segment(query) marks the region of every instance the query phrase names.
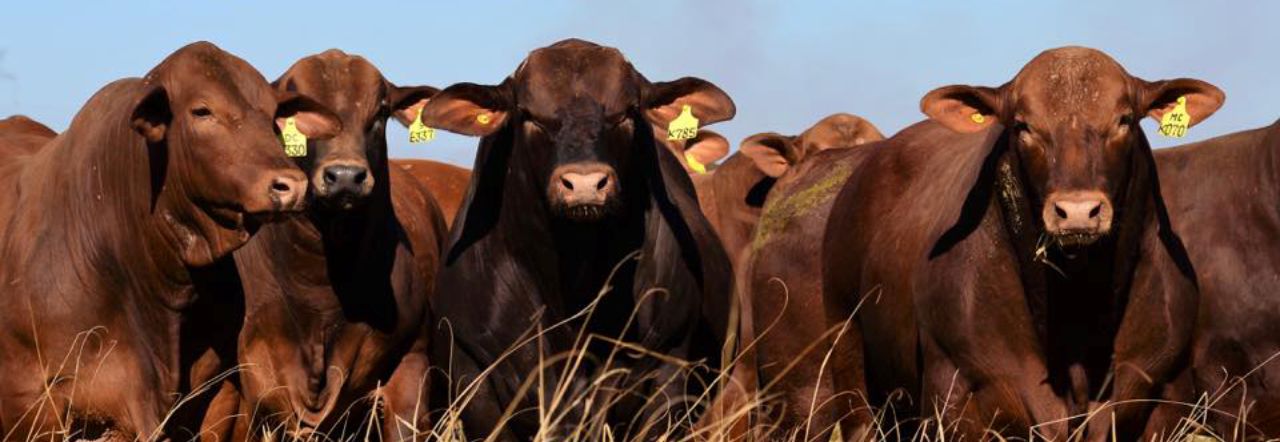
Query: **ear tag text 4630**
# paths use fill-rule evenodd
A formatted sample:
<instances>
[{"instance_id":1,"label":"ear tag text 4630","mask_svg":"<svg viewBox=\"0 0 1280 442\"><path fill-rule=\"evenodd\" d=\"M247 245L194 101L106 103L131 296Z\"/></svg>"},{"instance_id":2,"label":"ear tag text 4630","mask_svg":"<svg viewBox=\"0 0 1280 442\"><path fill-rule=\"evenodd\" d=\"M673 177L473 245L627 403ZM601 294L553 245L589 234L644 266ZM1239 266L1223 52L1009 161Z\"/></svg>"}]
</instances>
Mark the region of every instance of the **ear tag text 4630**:
<instances>
[{"instance_id":1,"label":"ear tag text 4630","mask_svg":"<svg viewBox=\"0 0 1280 442\"><path fill-rule=\"evenodd\" d=\"M1185 136L1191 123L1191 119L1186 108L1186 97L1183 96L1178 98L1174 109L1164 114L1161 118L1159 129L1160 133L1168 137L1179 138Z\"/></svg>"},{"instance_id":2,"label":"ear tag text 4630","mask_svg":"<svg viewBox=\"0 0 1280 442\"><path fill-rule=\"evenodd\" d=\"M690 152L686 151L684 155L687 163L690 169L699 174L706 174L707 170L706 165L702 163Z\"/></svg>"},{"instance_id":3,"label":"ear tag text 4630","mask_svg":"<svg viewBox=\"0 0 1280 442\"><path fill-rule=\"evenodd\" d=\"M435 136L435 129L427 126L422 122L422 108L419 108L414 121L411 124L408 129L409 133L409 142L414 144L427 143L433 140Z\"/></svg>"},{"instance_id":4,"label":"ear tag text 4630","mask_svg":"<svg viewBox=\"0 0 1280 442\"><path fill-rule=\"evenodd\" d=\"M294 117L290 117L285 120L285 125L281 132L281 139L286 155L290 157L305 157L307 154L307 138L304 134L300 132L296 125L296 121Z\"/></svg>"},{"instance_id":5,"label":"ear tag text 4630","mask_svg":"<svg viewBox=\"0 0 1280 442\"><path fill-rule=\"evenodd\" d=\"M681 112L678 116L669 123L668 130L668 140L674 141L694 139L698 131L699 120L693 116L691 106L683 104Z\"/></svg>"}]
</instances>

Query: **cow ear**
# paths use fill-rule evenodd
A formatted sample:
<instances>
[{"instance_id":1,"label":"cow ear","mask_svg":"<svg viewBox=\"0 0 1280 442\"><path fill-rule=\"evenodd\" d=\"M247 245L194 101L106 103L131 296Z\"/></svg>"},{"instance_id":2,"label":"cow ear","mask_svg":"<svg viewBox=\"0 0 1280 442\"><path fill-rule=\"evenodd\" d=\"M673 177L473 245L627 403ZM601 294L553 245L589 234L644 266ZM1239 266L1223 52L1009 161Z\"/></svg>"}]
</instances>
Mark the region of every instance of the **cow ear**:
<instances>
[{"instance_id":1,"label":"cow ear","mask_svg":"<svg viewBox=\"0 0 1280 442\"><path fill-rule=\"evenodd\" d=\"M309 138L320 139L328 139L337 136L342 130L341 120L326 106L304 95L293 92L277 92L277 106L275 118L275 122L278 128L283 130L287 119L293 118L299 131Z\"/></svg>"},{"instance_id":2,"label":"cow ear","mask_svg":"<svg viewBox=\"0 0 1280 442\"><path fill-rule=\"evenodd\" d=\"M754 135L744 139L740 146L740 152L752 159L757 168L768 176L776 178L782 176L791 165L794 157L793 144L795 137L782 135L771 132Z\"/></svg>"},{"instance_id":3,"label":"cow ear","mask_svg":"<svg viewBox=\"0 0 1280 442\"><path fill-rule=\"evenodd\" d=\"M688 105L694 117L698 119L701 126L732 119L736 113L736 107L731 98L722 90L710 82L694 77L685 77L674 81L654 83L646 94L645 105L645 116L652 124L665 128L682 112L683 106Z\"/></svg>"},{"instance_id":4,"label":"cow ear","mask_svg":"<svg viewBox=\"0 0 1280 442\"><path fill-rule=\"evenodd\" d=\"M166 89L158 85L153 85L145 92L134 107L131 120L133 128L149 143L159 143L165 139L168 127L172 120L172 113Z\"/></svg>"},{"instance_id":5,"label":"cow ear","mask_svg":"<svg viewBox=\"0 0 1280 442\"><path fill-rule=\"evenodd\" d=\"M1186 97L1186 109L1191 118L1190 127L1200 123L1216 112L1223 104L1225 100L1225 93L1217 87L1201 80L1186 78L1150 82L1143 82L1144 109L1139 109L1157 122L1160 122L1164 114L1175 109L1179 97Z\"/></svg>"},{"instance_id":6,"label":"cow ear","mask_svg":"<svg viewBox=\"0 0 1280 442\"><path fill-rule=\"evenodd\" d=\"M818 151L836 148L846 148L884 139L883 134L870 122L858 116L846 113L838 113L825 118L800 136L802 151L796 153L797 161L810 154Z\"/></svg>"},{"instance_id":7,"label":"cow ear","mask_svg":"<svg viewBox=\"0 0 1280 442\"><path fill-rule=\"evenodd\" d=\"M685 147L684 154L685 159L692 158L702 165L710 165L726 156L730 148L727 139L715 132L707 130L700 130L695 138L688 141ZM686 168L690 167L686 164Z\"/></svg>"},{"instance_id":8,"label":"cow ear","mask_svg":"<svg viewBox=\"0 0 1280 442\"><path fill-rule=\"evenodd\" d=\"M401 124L407 127L416 119L419 112L426 104L428 100L440 92L437 88L426 86L416 86L400 87L389 84L388 102L394 116Z\"/></svg>"},{"instance_id":9,"label":"cow ear","mask_svg":"<svg viewBox=\"0 0 1280 442\"><path fill-rule=\"evenodd\" d=\"M923 97L920 104L921 111L931 119L940 123L954 131L962 133L971 133L980 131L998 122L1001 107L1000 90L992 88L962 85L953 85L939 88L930 92Z\"/></svg>"},{"instance_id":10,"label":"cow ear","mask_svg":"<svg viewBox=\"0 0 1280 442\"><path fill-rule=\"evenodd\" d=\"M512 105L503 85L495 86L488 86L469 83L458 83L447 88L432 97L422 109L422 121L428 126L443 129L455 133L472 136L488 136L504 126Z\"/></svg>"}]
</instances>

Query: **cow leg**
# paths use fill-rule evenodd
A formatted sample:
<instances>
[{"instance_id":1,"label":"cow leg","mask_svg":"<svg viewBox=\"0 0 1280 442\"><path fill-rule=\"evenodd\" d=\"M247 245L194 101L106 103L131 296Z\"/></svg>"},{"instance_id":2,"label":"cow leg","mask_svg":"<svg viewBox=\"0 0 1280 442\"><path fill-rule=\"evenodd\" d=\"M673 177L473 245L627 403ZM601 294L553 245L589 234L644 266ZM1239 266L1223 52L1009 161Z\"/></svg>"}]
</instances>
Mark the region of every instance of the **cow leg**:
<instances>
[{"instance_id":1,"label":"cow leg","mask_svg":"<svg viewBox=\"0 0 1280 442\"><path fill-rule=\"evenodd\" d=\"M237 428L244 425L245 416L240 415L242 398L238 389L230 380L224 380L221 384L219 390L209 404L201 423L199 439L206 442L223 442L235 440L238 435L243 440L242 432L236 432Z\"/></svg>"},{"instance_id":2,"label":"cow leg","mask_svg":"<svg viewBox=\"0 0 1280 442\"><path fill-rule=\"evenodd\" d=\"M428 363L426 353L426 338L419 340L406 356L402 358L383 390L385 412L382 424L382 436L384 440L408 441L417 441L424 440L431 430L428 409L429 380L427 378Z\"/></svg>"}]
</instances>

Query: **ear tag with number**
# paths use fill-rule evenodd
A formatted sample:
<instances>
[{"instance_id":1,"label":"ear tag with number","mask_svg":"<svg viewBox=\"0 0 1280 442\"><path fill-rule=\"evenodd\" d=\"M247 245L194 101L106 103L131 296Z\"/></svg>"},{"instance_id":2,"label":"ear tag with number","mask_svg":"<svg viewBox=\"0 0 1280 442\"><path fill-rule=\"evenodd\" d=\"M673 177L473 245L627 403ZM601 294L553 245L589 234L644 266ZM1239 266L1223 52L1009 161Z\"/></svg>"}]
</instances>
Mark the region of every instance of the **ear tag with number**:
<instances>
[{"instance_id":1,"label":"ear tag with number","mask_svg":"<svg viewBox=\"0 0 1280 442\"><path fill-rule=\"evenodd\" d=\"M702 164L691 152L685 152L684 156L688 165L690 169L699 174L706 174L707 170L706 165Z\"/></svg>"},{"instance_id":2,"label":"ear tag with number","mask_svg":"<svg viewBox=\"0 0 1280 442\"><path fill-rule=\"evenodd\" d=\"M281 132L281 139L286 155L290 157L305 157L307 154L307 138L304 134L300 132L296 125L296 121L294 117L290 117L285 120L285 126Z\"/></svg>"},{"instance_id":3,"label":"ear tag with number","mask_svg":"<svg viewBox=\"0 0 1280 442\"><path fill-rule=\"evenodd\" d=\"M674 141L694 139L698 131L699 120L693 116L691 106L683 104L681 112L678 116L669 123L668 129L668 140Z\"/></svg>"},{"instance_id":4,"label":"ear tag with number","mask_svg":"<svg viewBox=\"0 0 1280 442\"><path fill-rule=\"evenodd\" d=\"M1161 118L1159 132L1168 137L1179 138L1185 136L1191 123L1191 119L1186 109L1186 97L1183 96L1178 98L1174 109L1164 114Z\"/></svg>"},{"instance_id":5,"label":"ear tag with number","mask_svg":"<svg viewBox=\"0 0 1280 442\"><path fill-rule=\"evenodd\" d=\"M977 124L983 124L985 121L985 116L980 113L979 113L974 112L970 117L973 122Z\"/></svg>"},{"instance_id":6,"label":"ear tag with number","mask_svg":"<svg viewBox=\"0 0 1280 442\"><path fill-rule=\"evenodd\" d=\"M409 132L409 142L414 144L423 143L427 143L433 140L435 136L435 130L432 128L425 125L422 121L422 108L419 108L415 119L408 128Z\"/></svg>"}]
</instances>

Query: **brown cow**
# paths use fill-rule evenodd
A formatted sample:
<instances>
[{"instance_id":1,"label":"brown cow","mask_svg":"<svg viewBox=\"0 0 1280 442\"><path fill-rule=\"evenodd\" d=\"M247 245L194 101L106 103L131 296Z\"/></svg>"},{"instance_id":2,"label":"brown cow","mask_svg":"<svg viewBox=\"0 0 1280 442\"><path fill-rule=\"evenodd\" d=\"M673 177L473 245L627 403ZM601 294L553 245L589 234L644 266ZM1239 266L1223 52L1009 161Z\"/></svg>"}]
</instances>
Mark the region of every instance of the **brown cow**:
<instances>
[{"instance_id":1,"label":"brown cow","mask_svg":"<svg viewBox=\"0 0 1280 442\"><path fill-rule=\"evenodd\" d=\"M422 184L432 195L444 215L446 225L451 226L458 210L462 203L471 175L471 171L465 168L431 160L415 159L391 159L391 164L405 170Z\"/></svg>"},{"instance_id":2,"label":"brown cow","mask_svg":"<svg viewBox=\"0 0 1280 442\"><path fill-rule=\"evenodd\" d=\"M1138 122L1144 114L1158 120L1184 97L1192 124L1202 121L1219 108L1225 96L1214 86L1192 78L1150 82L1130 76L1115 60L1093 49L1070 47L1046 51L1029 62L1012 81L1000 87L950 86L934 90L922 98L921 109L934 121L914 125L886 141L875 143L836 197L824 239L823 296L829 328L844 325L860 301L867 299L848 338L862 338L865 355L838 355L831 360L837 392L867 393L869 403L879 404L900 388L910 400L895 405L900 412L913 404L924 418L943 418L941 431L981 440L993 431L1004 436L1030 437L1061 440L1075 427L1089 440L1106 440L1113 430L1120 440L1138 440L1152 405L1138 400L1159 396L1187 356L1196 306L1192 268L1163 211L1150 148ZM871 423L865 412L843 421L846 436ZM1092 412L1087 423L1067 417ZM859 388L865 368L866 391Z\"/></svg>"},{"instance_id":3,"label":"brown cow","mask_svg":"<svg viewBox=\"0 0 1280 442\"><path fill-rule=\"evenodd\" d=\"M389 439L422 439L429 430L426 409L426 334L424 330L427 298L434 288L434 276L445 237L444 217L427 191L406 171L388 165L385 124L390 115L408 126L427 99L437 92L436 88L395 86L364 58L333 50L299 60L274 83L278 91L300 92L330 106L342 121L344 130L331 139L310 144L307 155L295 159L311 177L312 199L306 214L265 228L234 255L235 269L223 279L238 279L245 301L245 319L238 341L242 402L234 438L260 435L264 428L282 428L300 434L366 428L371 402L375 400L384 407L380 436ZM215 434L224 433L230 424L210 428Z\"/></svg>"},{"instance_id":4,"label":"brown cow","mask_svg":"<svg viewBox=\"0 0 1280 442\"><path fill-rule=\"evenodd\" d=\"M615 49L579 40L567 40L534 51L501 85L454 84L432 99L422 113L427 125L482 138L467 199L458 217L446 262L439 272L439 293L431 299L433 317L432 364L451 377L433 385L434 407L465 403L460 416L467 435L524 441L539 433L554 438L586 426L584 438L597 439L606 431L623 439L684 432L688 398L711 392L702 366L717 367L726 348L731 272L726 255L698 209L690 180L670 151L655 140L651 125L666 126L687 105L704 126L731 118L736 110L727 94L707 81L689 77L669 82L650 83ZM528 410L539 401L555 420L547 423ZM560 363L576 346L582 365Z\"/></svg>"},{"instance_id":5,"label":"brown cow","mask_svg":"<svg viewBox=\"0 0 1280 442\"><path fill-rule=\"evenodd\" d=\"M0 292L0 325L0 431L17 441L41 437L148 439L162 436L161 423L182 398L208 379L191 356L203 354L216 337L187 328L210 312L196 307L204 303L231 303L236 300L198 298L192 282L198 271L243 245L268 216L302 208L306 177L285 158L275 131L290 117L307 137L326 138L339 131L340 123L328 111L299 94L276 94L252 66L208 43L195 43L176 51L141 79L117 80L96 93L74 118L68 130L31 154L0 160L5 191L0 197L0 279L6 288ZM186 429L172 429L171 437L185 437ZM236 322L239 317L222 317L213 322Z\"/></svg>"},{"instance_id":6,"label":"brown cow","mask_svg":"<svg viewBox=\"0 0 1280 442\"><path fill-rule=\"evenodd\" d=\"M1189 376L1195 389L1169 398L1182 403L1194 403L1204 394L1212 398L1215 412L1207 413L1209 427L1224 440L1258 440L1280 438L1280 392L1273 387L1280 376L1280 362L1273 360L1280 351L1280 268L1280 210L1280 122L1261 128L1245 131L1155 153L1161 184L1175 230L1184 240L1197 274L1201 297L1192 352L1192 369ZM1191 410L1184 406L1166 406L1173 419L1189 416Z\"/></svg>"}]
</instances>

